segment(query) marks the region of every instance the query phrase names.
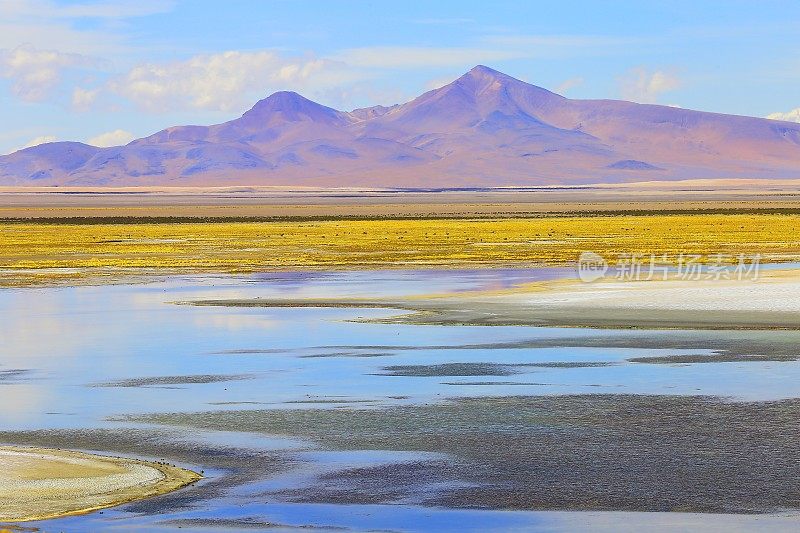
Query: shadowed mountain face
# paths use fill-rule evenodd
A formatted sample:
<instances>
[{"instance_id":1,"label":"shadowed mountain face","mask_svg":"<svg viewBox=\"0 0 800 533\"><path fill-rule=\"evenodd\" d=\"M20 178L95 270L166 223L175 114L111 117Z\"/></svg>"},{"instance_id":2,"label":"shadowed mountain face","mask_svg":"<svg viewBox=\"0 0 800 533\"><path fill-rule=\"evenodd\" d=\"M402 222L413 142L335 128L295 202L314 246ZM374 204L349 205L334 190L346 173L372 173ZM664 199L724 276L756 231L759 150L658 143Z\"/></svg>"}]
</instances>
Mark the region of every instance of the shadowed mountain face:
<instances>
[{"instance_id":1,"label":"shadowed mountain face","mask_svg":"<svg viewBox=\"0 0 800 533\"><path fill-rule=\"evenodd\" d=\"M240 118L219 125L172 127L121 147L97 148L74 142L49 143L0 157L0 185L302 185L327 186L428 187L567 184L708 178L800 178L800 124L609 100L571 100L480 65L448 85L426 93L405 104L390 107L378 106L344 112L317 104L293 92L278 92L259 102Z\"/></svg>"}]
</instances>

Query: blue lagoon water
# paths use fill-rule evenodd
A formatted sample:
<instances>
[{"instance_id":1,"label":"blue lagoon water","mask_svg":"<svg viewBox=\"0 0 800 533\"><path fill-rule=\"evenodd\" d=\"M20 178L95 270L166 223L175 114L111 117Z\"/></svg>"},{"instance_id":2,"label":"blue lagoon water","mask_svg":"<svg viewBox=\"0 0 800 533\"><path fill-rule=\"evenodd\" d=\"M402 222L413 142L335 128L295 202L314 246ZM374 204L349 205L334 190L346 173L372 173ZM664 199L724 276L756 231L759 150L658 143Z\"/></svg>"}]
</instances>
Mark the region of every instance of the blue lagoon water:
<instances>
[{"instance_id":1,"label":"blue lagoon water","mask_svg":"<svg viewBox=\"0 0 800 533\"><path fill-rule=\"evenodd\" d=\"M214 410L373 407L435 402L454 397L596 393L711 395L750 400L788 398L800 395L800 362L758 362L682 365L635 364L626 362L630 357L706 353L696 350L554 346L515 348L503 347L502 343L581 336L637 336L642 332L522 327L421 326L363 322L352 319L390 316L398 313L387 309L210 307L176 304L192 300L270 298L398 297L404 295L512 287L518 284L568 275L564 270L417 271L278 273L250 276L201 276L175 277L138 284L0 290L0 427L3 431L93 429L135 427L120 416L161 412L196 412ZM564 531L587 528L617 530L661 522L711 526L714 516L631 513L513 512L430 508L414 504L380 505L296 504L271 500L263 495L268 489L302 487L321 473L385 462L401 462L419 458L412 452L340 452L315 449L311 442L232 431L220 432L181 429L181 438L211 447L238 447L253 450L298 450L304 461L295 469L229 489L195 508L144 512L128 505L98 513L30 524L44 531L132 530L177 531L169 520L210 519L241 519L288 526L314 526L320 530L465 531ZM521 373L504 376L465 376L431 377L382 375L384 366L484 362L510 364L579 361L616 363L608 366L569 368L526 367ZM206 383L141 383L134 386L110 386L123 380L206 375ZM206 484L227 474L200 463L184 465L205 470ZM794 524L777 515L769 525L776 530ZM725 332L683 332L711 339ZM203 529L198 522L181 530ZM738 525L757 518L739 517Z\"/></svg>"}]
</instances>

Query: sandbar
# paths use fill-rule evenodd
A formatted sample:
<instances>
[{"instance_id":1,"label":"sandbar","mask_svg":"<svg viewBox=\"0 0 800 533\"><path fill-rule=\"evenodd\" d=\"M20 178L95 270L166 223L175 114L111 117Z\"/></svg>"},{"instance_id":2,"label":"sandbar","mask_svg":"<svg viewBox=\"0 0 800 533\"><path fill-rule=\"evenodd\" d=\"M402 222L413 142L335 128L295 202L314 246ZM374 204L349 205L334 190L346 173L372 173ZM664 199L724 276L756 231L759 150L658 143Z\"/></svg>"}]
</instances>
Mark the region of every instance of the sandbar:
<instances>
[{"instance_id":1,"label":"sandbar","mask_svg":"<svg viewBox=\"0 0 800 533\"><path fill-rule=\"evenodd\" d=\"M566 279L532 283L499 291L481 291L409 296L404 298L375 300L362 298L316 299L268 299L210 300L186 302L195 305L242 307L325 307L398 309L406 313L383 318L359 319L366 322L435 325L504 325L599 328L758 330L800 330L800 270L786 269L761 272L759 279L727 280L694 280L622 281L611 278L588 283Z\"/></svg>"},{"instance_id":2,"label":"sandbar","mask_svg":"<svg viewBox=\"0 0 800 533\"><path fill-rule=\"evenodd\" d=\"M134 459L103 456L67 450L2 446L0 450L0 521L14 522L47 519L70 515L81 514L170 492L199 480L201 476L195 472L167 464L150 462Z\"/></svg>"}]
</instances>

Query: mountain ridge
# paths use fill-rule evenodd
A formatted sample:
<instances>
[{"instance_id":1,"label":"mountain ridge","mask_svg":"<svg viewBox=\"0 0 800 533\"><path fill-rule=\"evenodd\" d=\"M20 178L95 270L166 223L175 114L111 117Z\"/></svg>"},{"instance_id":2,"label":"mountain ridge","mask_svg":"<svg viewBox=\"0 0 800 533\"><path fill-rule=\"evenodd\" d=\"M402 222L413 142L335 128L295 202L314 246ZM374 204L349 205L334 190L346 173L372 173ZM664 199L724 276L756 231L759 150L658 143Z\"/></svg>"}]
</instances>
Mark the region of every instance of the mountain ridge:
<instances>
[{"instance_id":1,"label":"mountain ridge","mask_svg":"<svg viewBox=\"0 0 800 533\"><path fill-rule=\"evenodd\" d=\"M573 100L480 65L450 83L402 104L341 111L315 102L293 91L279 91L259 101L239 118L209 126L190 125L170 127L122 146L99 148L76 142L47 143L0 157L0 185L134 186L139 185L283 185L392 187L545 185L715 178L800 178L800 124L617 100Z\"/></svg>"}]
</instances>

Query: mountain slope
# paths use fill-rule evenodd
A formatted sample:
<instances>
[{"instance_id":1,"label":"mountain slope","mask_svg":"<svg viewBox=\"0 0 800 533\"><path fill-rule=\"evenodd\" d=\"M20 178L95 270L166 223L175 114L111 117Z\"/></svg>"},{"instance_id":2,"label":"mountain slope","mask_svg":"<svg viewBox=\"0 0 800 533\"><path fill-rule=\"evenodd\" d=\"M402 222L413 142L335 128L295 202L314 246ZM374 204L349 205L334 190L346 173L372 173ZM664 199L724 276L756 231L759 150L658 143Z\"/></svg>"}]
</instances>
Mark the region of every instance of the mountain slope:
<instances>
[{"instance_id":1,"label":"mountain slope","mask_svg":"<svg viewBox=\"0 0 800 533\"><path fill-rule=\"evenodd\" d=\"M358 109L348 113L325 107L292 92L278 92L261 101L239 118L213 126L181 126L169 128L121 147L97 148L78 143L49 143L0 157L0 185L286 185L424 187L560 184L701 178L800 178L800 124L611 100L571 100L480 65L448 85L432 90L405 104Z\"/></svg>"}]
</instances>

